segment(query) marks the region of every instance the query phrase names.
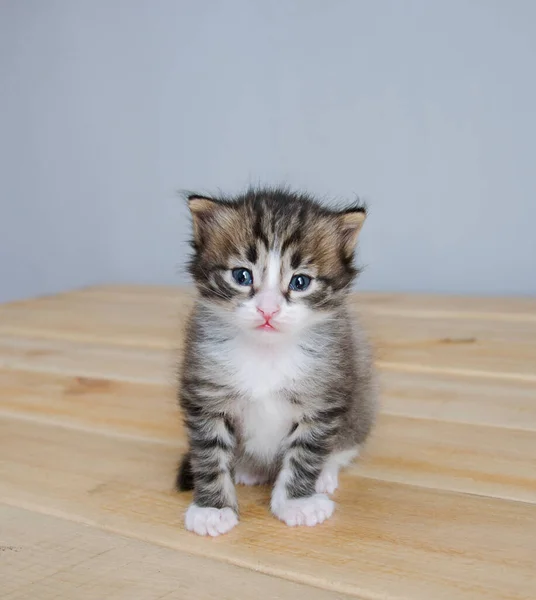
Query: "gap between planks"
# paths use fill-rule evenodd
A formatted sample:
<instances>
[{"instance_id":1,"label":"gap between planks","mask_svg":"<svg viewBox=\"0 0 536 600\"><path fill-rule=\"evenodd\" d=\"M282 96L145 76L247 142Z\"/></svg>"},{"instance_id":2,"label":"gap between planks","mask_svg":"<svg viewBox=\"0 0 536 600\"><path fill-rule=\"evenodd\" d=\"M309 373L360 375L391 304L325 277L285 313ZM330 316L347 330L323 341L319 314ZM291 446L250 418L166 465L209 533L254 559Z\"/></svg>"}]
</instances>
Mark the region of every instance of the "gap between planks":
<instances>
[{"instance_id":1,"label":"gap between planks","mask_svg":"<svg viewBox=\"0 0 536 600\"><path fill-rule=\"evenodd\" d=\"M536 383L536 374L479 370L444 367L432 367L413 363L393 362L380 360L375 362L379 369L387 371L426 374L431 374L484 379L496 379L508 381L518 381L523 382Z\"/></svg>"}]
</instances>

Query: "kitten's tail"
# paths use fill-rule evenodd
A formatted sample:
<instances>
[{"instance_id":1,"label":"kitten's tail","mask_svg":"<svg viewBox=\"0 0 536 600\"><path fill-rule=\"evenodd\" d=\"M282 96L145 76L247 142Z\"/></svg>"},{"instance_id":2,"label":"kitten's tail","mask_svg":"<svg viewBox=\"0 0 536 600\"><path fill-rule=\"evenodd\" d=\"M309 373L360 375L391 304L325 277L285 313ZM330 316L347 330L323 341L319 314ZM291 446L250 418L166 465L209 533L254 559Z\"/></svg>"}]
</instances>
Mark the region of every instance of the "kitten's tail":
<instances>
[{"instance_id":1,"label":"kitten's tail","mask_svg":"<svg viewBox=\"0 0 536 600\"><path fill-rule=\"evenodd\" d=\"M194 487L193 474L191 466L191 460L190 453L186 453L183 457L179 465L176 478L175 486L178 491L191 491Z\"/></svg>"}]
</instances>

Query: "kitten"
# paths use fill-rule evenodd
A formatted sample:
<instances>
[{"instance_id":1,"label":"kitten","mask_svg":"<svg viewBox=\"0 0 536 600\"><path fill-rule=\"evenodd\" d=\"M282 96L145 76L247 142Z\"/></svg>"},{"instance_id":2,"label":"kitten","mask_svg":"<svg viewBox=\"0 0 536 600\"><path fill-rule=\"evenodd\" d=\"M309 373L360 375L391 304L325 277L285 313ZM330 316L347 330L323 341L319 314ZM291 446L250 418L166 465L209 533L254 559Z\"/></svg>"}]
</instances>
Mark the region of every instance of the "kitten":
<instances>
[{"instance_id":1,"label":"kitten","mask_svg":"<svg viewBox=\"0 0 536 600\"><path fill-rule=\"evenodd\" d=\"M272 483L271 511L288 525L317 525L332 515L335 503L327 496L337 489L339 468L351 462L372 428L376 412L376 392L371 357L364 335L350 317L345 301L357 272L353 262L355 244L367 212L359 203L340 211L323 207L309 196L281 189L259 189L229 200L191 195L188 200L193 222L193 254L189 267L199 294L188 324L179 398L189 438L189 450L183 459L176 479L179 490L194 489L194 499L185 516L186 528L201 535L217 536L230 530L239 522L235 484L251 485Z\"/></svg>"}]
</instances>

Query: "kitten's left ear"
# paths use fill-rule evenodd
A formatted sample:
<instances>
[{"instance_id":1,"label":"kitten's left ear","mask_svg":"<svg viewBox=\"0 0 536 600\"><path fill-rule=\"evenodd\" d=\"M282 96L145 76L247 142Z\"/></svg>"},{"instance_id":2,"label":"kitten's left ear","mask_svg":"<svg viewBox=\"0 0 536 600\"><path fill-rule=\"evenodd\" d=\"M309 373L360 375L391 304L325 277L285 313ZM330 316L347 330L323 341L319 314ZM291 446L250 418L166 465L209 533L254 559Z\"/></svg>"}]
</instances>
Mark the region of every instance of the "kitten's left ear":
<instances>
[{"instance_id":1,"label":"kitten's left ear","mask_svg":"<svg viewBox=\"0 0 536 600\"><path fill-rule=\"evenodd\" d=\"M367 215L365 206L357 206L357 207L348 209L340 213L339 217L341 222L341 232L343 239L344 248L347 254L348 255L352 255L357 244L358 236Z\"/></svg>"}]
</instances>

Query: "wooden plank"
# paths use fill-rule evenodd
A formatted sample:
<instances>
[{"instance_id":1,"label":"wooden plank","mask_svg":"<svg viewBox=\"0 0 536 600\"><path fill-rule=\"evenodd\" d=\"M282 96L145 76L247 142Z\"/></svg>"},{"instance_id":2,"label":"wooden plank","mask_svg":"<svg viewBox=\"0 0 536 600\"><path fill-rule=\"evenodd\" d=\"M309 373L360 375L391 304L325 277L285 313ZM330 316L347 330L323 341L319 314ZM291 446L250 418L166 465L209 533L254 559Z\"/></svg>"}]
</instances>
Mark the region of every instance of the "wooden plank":
<instances>
[{"instance_id":1,"label":"wooden plank","mask_svg":"<svg viewBox=\"0 0 536 600\"><path fill-rule=\"evenodd\" d=\"M446 367L425 365L417 363L403 362L389 362L378 360L376 363L377 369L384 372L389 371L397 373L436 375L443 377L453 377L468 378L487 379L491 381L498 381L530 384L533 388L536 383L536 375L529 372L512 372L483 370L461 367L454 365Z\"/></svg>"},{"instance_id":2,"label":"wooden plank","mask_svg":"<svg viewBox=\"0 0 536 600\"><path fill-rule=\"evenodd\" d=\"M112 286L108 292L87 290L16 302L0 306L0 326L3 332L8 332L10 327L27 331L40 327L51 332L58 327L67 335L71 328L79 330L80 334L91 335L94 325L110 324L115 328L128 321L127 316L135 317L125 335L135 337L138 330L150 325L153 337L157 332L164 339L173 334L177 321L189 311L195 292L190 288L179 288L168 294L149 287L130 294L118 292ZM365 302L361 294L352 294L350 305L374 324L372 329L379 339L395 339L401 335L410 339L422 337L419 331L425 328L429 331L428 338L462 338L492 336L492 340L516 340L535 341L529 335L536 330L536 303L534 312L519 313L516 299L502 301L503 312L487 312L483 310L470 310L471 298L458 299L457 306L463 302L467 304L464 311L454 309L430 310L418 307L424 303L419 295L407 297L406 304L411 308L404 308L397 305ZM449 328L460 327L459 333L453 336ZM92 323L80 322L80 316L90 319Z\"/></svg>"},{"instance_id":3,"label":"wooden plank","mask_svg":"<svg viewBox=\"0 0 536 600\"><path fill-rule=\"evenodd\" d=\"M117 344L108 340L99 343L94 339L84 342L78 335L70 336L27 337L0 335L0 367L76 374L97 377L112 377L135 381L160 382L170 380L170 373L174 371L173 363L178 363L182 344L182 336L178 334L175 347L169 342L161 342L156 339L144 346L133 341ZM533 367L532 351L523 350L523 356L508 353L509 345L495 344L495 349L488 347L486 353L494 352L502 354L506 359L482 357L480 347L468 351L450 348L434 348L429 344L410 347L395 347L394 351L399 353L400 361L386 361L385 358L393 358L391 348L391 354L379 345L378 354L381 358L376 362L380 370L401 373L433 374L442 377L468 377L512 382L529 383L536 389L536 373ZM131 363L142 361L148 358L148 370L143 376L138 368L131 369ZM490 368L500 362L495 369Z\"/></svg>"},{"instance_id":4,"label":"wooden plank","mask_svg":"<svg viewBox=\"0 0 536 600\"><path fill-rule=\"evenodd\" d=\"M524 321L511 321L504 318L510 315L504 314L502 319L486 319L482 313L471 313L471 318L459 318L456 313L431 318L422 313L407 315L378 314L374 311L356 310L356 314L361 315L361 319L377 342L398 345L431 345L468 346L501 343L512 343L521 347L526 346L533 349L536 345L536 318L534 322Z\"/></svg>"},{"instance_id":5,"label":"wooden plank","mask_svg":"<svg viewBox=\"0 0 536 600\"><path fill-rule=\"evenodd\" d=\"M0 336L0 368L19 371L33 371L43 373L63 374L96 379L116 379L139 383L174 384L180 359L180 350L160 350L101 344L85 344L62 340L40 339L6 336Z\"/></svg>"},{"instance_id":6,"label":"wooden plank","mask_svg":"<svg viewBox=\"0 0 536 600\"><path fill-rule=\"evenodd\" d=\"M488 376L482 377L420 373L399 371L383 371L380 378L382 408L385 413L438 420L531 430L536 431L536 385L531 382L494 379Z\"/></svg>"},{"instance_id":7,"label":"wooden plank","mask_svg":"<svg viewBox=\"0 0 536 600\"><path fill-rule=\"evenodd\" d=\"M434 341L418 343L396 343L380 342L376 344L381 369L402 372L417 371L421 366L423 372L434 372L440 374L462 374L480 377L487 375L495 379L536 382L536 347L531 344L521 345L488 342L479 344L474 342L464 343L438 343Z\"/></svg>"},{"instance_id":8,"label":"wooden plank","mask_svg":"<svg viewBox=\"0 0 536 600\"><path fill-rule=\"evenodd\" d=\"M105 379L0 369L0 413L17 415L24 417L53 422L75 427L102 431L112 435L148 438L165 443L178 443L183 434L180 427L181 419L176 399L175 386L153 385Z\"/></svg>"},{"instance_id":9,"label":"wooden plank","mask_svg":"<svg viewBox=\"0 0 536 600\"><path fill-rule=\"evenodd\" d=\"M363 460L353 467L352 473L384 480L428 487L536 503L536 432L523 431L386 415L382 415Z\"/></svg>"},{"instance_id":10,"label":"wooden plank","mask_svg":"<svg viewBox=\"0 0 536 600\"><path fill-rule=\"evenodd\" d=\"M237 600L237 589L248 589L252 594L261 589L265 597L292 600L343 600L351 597L272 577L247 569L107 532L79 523L0 504L0 578L2 582L2 600L29 598L48 600L60 598L82 600L95 600L100 598L108 600L179 600L190 597L202 600Z\"/></svg>"},{"instance_id":11,"label":"wooden plank","mask_svg":"<svg viewBox=\"0 0 536 600\"><path fill-rule=\"evenodd\" d=\"M359 296L354 296L353 304L362 314L362 321L370 330L383 370L404 370L405 365L448 373L453 370L461 370L469 373L492 372L496 378L527 380L536 383L536 314L516 312L517 302L501 301L504 313L417 310L401 309L391 304L362 303ZM87 291L26 301L0 307L0 334L7 336L41 337L56 340L67 340L88 343L101 343L160 349L169 349L181 345L183 324L192 302L192 290L178 289L166 294L158 291L127 294L111 288L109 292ZM423 300L418 296L412 297L416 306L423 304ZM462 302L459 298L455 306Z\"/></svg>"},{"instance_id":12,"label":"wooden plank","mask_svg":"<svg viewBox=\"0 0 536 600\"><path fill-rule=\"evenodd\" d=\"M391 365L389 370L382 369L382 401L386 411L398 414L485 424L534 429L536 425L536 381L494 379L492 372L479 377L472 371L469 377L459 373L445 375L441 369L437 372L422 371L418 366L414 372L405 368L396 372ZM180 349L158 350L96 344L84 344L67 341L0 336L0 369L8 370L46 373L79 377L83 379L110 379L143 384L148 383L174 388L180 356Z\"/></svg>"},{"instance_id":13,"label":"wooden plank","mask_svg":"<svg viewBox=\"0 0 536 600\"><path fill-rule=\"evenodd\" d=\"M536 432L448 423L437 420L417 419L383 414L363 460L353 470L354 474L390 481L397 481L428 487L536 502ZM77 428L84 431L98 431L107 435L134 438L140 441L171 445L178 448L185 446L180 414L171 387L127 383L108 380L97 380L18 372L0 371L0 415Z\"/></svg>"},{"instance_id":14,"label":"wooden plank","mask_svg":"<svg viewBox=\"0 0 536 600\"><path fill-rule=\"evenodd\" d=\"M0 306L0 334L11 336L37 337L93 343L104 343L144 347L165 348L173 347L182 336L184 322L191 306L191 293L184 291L184 295L175 299L173 303L155 299L152 303L138 302L135 297L128 302L119 300L109 301L101 301L90 296L65 294Z\"/></svg>"},{"instance_id":15,"label":"wooden plank","mask_svg":"<svg viewBox=\"0 0 536 600\"><path fill-rule=\"evenodd\" d=\"M375 347L376 355L383 370L397 370L401 372L408 365L447 374L454 370L465 371L468 376L472 371L475 376L489 371L496 380L503 374L505 379L536 382L536 319L513 321L507 319L487 318L481 313L469 313L466 318L460 318L457 313L439 315L414 312L410 314L384 314L372 310L368 312L363 310L361 320L369 332ZM507 317L514 313L505 313L501 317Z\"/></svg>"},{"instance_id":16,"label":"wooden plank","mask_svg":"<svg viewBox=\"0 0 536 600\"><path fill-rule=\"evenodd\" d=\"M211 541L184 532L181 517L191 497L170 492L177 450L163 445L147 444L9 420L0 423L0 498L2 502L83 521L145 541L220 560L282 578L364 598L460 600L529 599L536 594L536 509L535 505L438 491L345 476L335 518L315 529L291 529L276 521L268 512L268 491L264 488L240 490L242 522L230 535Z\"/></svg>"}]
</instances>

